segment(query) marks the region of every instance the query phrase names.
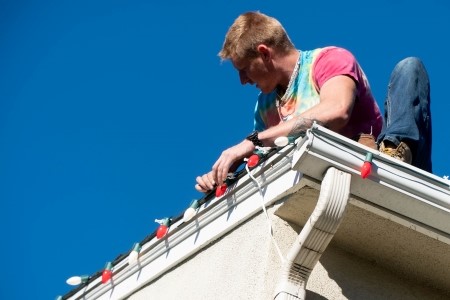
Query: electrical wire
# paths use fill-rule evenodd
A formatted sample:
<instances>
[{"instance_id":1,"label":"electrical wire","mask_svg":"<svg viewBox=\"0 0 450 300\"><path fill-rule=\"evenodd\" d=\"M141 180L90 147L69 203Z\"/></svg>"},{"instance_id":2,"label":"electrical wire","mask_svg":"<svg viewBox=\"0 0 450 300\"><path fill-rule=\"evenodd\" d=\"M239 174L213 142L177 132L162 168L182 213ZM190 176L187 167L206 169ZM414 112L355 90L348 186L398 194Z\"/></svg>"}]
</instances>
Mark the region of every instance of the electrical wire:
<instances>
[{"instance_id":1,"label":"electrical wire","mask_svg":"<svg viewBox=\"0 0 450 300\"><path fill-rule=\"evenodd\" d=\"M261 205L269 225L269 232L272 242L273 242L282 263L283 261L284 263L284 258L280 249L277 243L273 234L273 230L271 221L266 209L265 204L264 197L260 183L257 180L251 173L249 169L247 164L246 163L245 168L250 177L257 185L261 198Z\"/></svg>"}]
</instances>

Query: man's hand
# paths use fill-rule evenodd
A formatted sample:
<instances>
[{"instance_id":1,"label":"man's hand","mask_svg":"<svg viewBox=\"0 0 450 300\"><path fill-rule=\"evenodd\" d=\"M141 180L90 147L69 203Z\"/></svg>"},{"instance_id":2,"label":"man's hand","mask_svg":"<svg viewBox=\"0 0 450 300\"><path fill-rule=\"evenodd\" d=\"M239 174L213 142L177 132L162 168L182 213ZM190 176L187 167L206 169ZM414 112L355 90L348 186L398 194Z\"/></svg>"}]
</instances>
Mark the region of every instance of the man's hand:
<instances>
[{"instance_id":1,"label":"man's hand","mask_svg":"<svg viewBox=\"0 0 450 300\"><path fill-rule=\"evenodd\" d=\"M238 163L242 161L245 157L250 156L255 148L252 142L245 140L240 143L226 150L224 150L219 158L212 167L212 171L196 178L197 183L195 187L198 191L203 192L207 192L213 189L216 185L221 184L225 181L229 172L232 167L238 167Z\"/></svg>"},{"instance_id":2,"label":"man's hand","mask_svg":"<svg viewBox=\"0 0 450 300\"><path fill-rule=\"evenodd\" d=\"M197 191L205 193L210 191L216 186L216 182L214 181L212 173L214 172L212 171L210 171L210 172L201 176L198 176L196 179L197 183L195 186L195 188Z\"/></svg>"}]
</instances>

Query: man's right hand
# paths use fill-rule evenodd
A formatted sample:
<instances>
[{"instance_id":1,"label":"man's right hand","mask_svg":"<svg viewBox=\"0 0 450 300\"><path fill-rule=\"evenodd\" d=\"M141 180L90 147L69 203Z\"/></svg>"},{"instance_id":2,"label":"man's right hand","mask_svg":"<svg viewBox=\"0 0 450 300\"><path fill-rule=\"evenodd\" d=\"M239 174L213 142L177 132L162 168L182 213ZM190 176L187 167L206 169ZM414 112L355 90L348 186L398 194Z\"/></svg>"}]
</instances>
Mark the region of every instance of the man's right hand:
<instances>
[{"instance_id":1,"label":"man's right hand","mask_svg":"<svg viewBox=\"0 0 450 300\"><path fill-rule=\"evenodd\" d=\"M213 190L216 185L216 184L213 178L213 171L210 171L210 172L201 176L199 176L196 178L197 184L195 185L195 189L200 192L206 193L212 190Z\"/></svg>"},{"instance_id":2,"label":"man's right hand","mask_svg":"<svg viewBox=\"0 0 450 300\"><path fill-rule=\"evenodd\" d=\"M246 157L250 156L255 148L252 142L245 140L240 143L234 146L223 151L221 155L214 165L209 173L203 175L196 178L197 183L195 186L196 190L203 192L207 192L212 190L216 185L221 184L225 181L229 172L234 170L242 160Z\"/></svg>"}]
</instances>

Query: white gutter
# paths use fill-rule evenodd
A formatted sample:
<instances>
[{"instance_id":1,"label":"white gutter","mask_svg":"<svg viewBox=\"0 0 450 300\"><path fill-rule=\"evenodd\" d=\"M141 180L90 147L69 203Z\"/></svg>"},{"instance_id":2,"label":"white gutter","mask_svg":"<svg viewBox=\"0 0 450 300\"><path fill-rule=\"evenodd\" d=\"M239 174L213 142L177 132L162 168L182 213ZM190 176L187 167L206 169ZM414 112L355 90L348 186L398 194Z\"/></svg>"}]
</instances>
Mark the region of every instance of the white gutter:
<instances>
[{"instance_id":1,"label":"white gutter","mask_svg":"<svg viewBox=\"0 0 450 300\"><path fill-rule=\"evenodd\" d=\"M331 166L352 174L351 197L358 199L362 199L394 214L410 220L430 233L429 235L435 238L444 236L446 243L450 243L450 181L407 164L337 134L325 128L315 124L307 133L307 137L300 141L294 153L293 162L293 168L321 182L326 170ZM368 178L362 179L360 175L360 169L364 161L367 152L371 152L373 156L373 171Z\"/></svg>"}]
</instances>

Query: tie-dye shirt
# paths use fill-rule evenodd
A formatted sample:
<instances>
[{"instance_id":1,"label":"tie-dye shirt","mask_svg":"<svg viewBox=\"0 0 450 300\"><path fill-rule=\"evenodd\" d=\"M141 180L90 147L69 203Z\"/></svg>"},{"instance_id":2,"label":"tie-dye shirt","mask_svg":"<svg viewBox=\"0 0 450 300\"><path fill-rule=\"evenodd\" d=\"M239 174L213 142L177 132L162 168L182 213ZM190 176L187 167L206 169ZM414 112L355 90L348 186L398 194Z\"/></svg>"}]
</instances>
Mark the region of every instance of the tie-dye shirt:
<instances>
[{"instance_id":1,"label":"tie-dye shirt","mask_svg":"<svg viewBox=\"0 0 450 300\"><path fill-rule=\"evenodd\" d=\"M350 52L342 48L336 47L327 47L313 50L300 52L299 69L296 77L288 88L283 96L283 105L280 105L280 111L278 111L276 104L277 92L276 90L268 94L260 93L255 109L254 129L258 131L262 131L288 119L293 116L299 115L320 102L320 90L323 84L329 79L335 76L342 75L346 75L354 79L357 85L357 94L352 113L349 122L339 133L350 138L354 138L362 133L372 133L376 138L379 134L382 126L382 117L378 106L371 92L369 84L365 75L355 58Z\"/></svg>"}]
</instances>

